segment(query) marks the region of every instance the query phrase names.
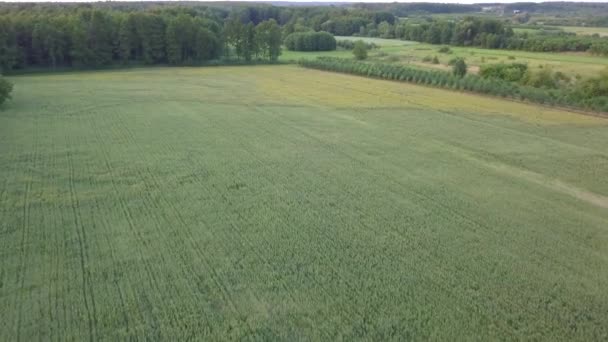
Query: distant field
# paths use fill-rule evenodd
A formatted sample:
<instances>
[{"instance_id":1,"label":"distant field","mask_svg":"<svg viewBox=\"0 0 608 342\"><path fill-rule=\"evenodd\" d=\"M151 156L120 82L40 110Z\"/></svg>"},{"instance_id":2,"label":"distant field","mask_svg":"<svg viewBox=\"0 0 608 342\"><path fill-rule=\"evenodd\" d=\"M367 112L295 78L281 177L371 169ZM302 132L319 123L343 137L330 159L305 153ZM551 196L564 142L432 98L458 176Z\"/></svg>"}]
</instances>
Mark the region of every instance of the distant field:
<instances>
[{"instance_id":1,"label":"distant field","mask_svg":"<svg viewBox=\"0 0 608 342\"><path fill-rule=\"evenodd\" d=\"M393 53L399 56L403 56L403 60L407 63L410 60L417 61L421 60L424 56L433 56L437 55L442 65L447 65L450 59L457 57L464 57L468 65L479 67L484 64L493 63L511 63L515 62L526 63L532 68L536 68L547 65L572 77L579 75L583 77L593 77L608 66L608 58L598 56L594 56L583 53L547 53L504 50L474 48L462 47L451 47L453 54L444 54L438 53L439 46L427 44L419 44L393 50L385 49L388 53Z\"/></svg>"},{"instance_id":2,"label":"distant field","mask_svg":"<svg viewBox=\"0 0 608 342\"><path fill-rule=\"evenodd\" d=\"M284 49L280 58L280 60L285 61L298 60L302 58L316 58L320 56L333 57L349 58L353 57L352 51L340 49L334 51L314 52L291 51ZM364 37L337 36L335 40L350 40L354 41L359 40L375 44L381 48L370 51L370 53L381 51L389 47L402 47L408 45L417 44L416 42L404 41L393 39L388 39Z\"/></svg>"},{"instance_id":3,"label":"distant field","mask_svg":"<svg viewBox=\"0 0 608 342\"><path fill-rule=\"evenodd\" d=\"M164 68L13 77L15 96L0 113L0 341L71 340L451 340L567 340L596 341L608 339L608 120L563 111L400 83L301 69L295 66Z\"/></svg>"},{"instance_id":4,"label":"distant field","mask_svg":"<svg viewBox=\"0 0 608 342\"><path fill-rule=\"evenodd\" d=\"M355 40L360 39L377 44L380 48L369 51L369 60L414 65L418 67L449 70L448 62L455 57L463 57L470 67L470 72L476 72L481 65L493 63L526 63L532 68L548 65L556 71L560 71L571 77L580 76L584 78L594 77L608 66L608 58L582 53L548 53L461 47L451 47L452 54L444 54L437 52L442 46L392 39L349 37L339 37L338 40ZM339 50L327 52L298 52L284 51L281 60L285 61L303 58L316 58L320 56L326 56L348 58L352 57L352 51ZM441 64L437 65L422 62L425 56L437 56Z\"/></svg>"},{"instance_id":5,"label":"distant field","mask_svg":"<svg viewBox=\"0 0 608 342\"><path fill-rule=\"evenodd\" d=\"M400 47L407 46L419 43L411 41L406 41L394 39L375 38L369 37L365 37L343 36L336 36L336 40L347 40L354 41L361 40L367 43L373 43L378 46L383 47Z\"/></svg>"},{"instance_id":6,"label":"distant field","mask_svg":"<svg viewBox=\"0 0 608 342\"><path fill-rule=\"evenodd\" d=\"M578 35L587 35L598 34L601 36L608 36L608 27L588 27L566 26L556 26L567 32L573 32L577 34Z\"/></svg>"}]
</instances>

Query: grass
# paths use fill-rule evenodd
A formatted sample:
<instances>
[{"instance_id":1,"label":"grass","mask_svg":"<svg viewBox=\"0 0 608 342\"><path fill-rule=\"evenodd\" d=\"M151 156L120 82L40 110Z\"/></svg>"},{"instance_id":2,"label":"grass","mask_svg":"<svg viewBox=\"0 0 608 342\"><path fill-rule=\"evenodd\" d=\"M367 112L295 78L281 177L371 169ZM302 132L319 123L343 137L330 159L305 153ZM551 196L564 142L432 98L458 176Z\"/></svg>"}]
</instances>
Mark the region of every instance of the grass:
<instances>
[{"instance_id":1,"label":"grass","mask_svg":"<svg viewBox=\"0 0 608 342\"><path fill-rule=\"evenodd\" d=\"M603 37L608 36L608 27L589 27L569 26L555 26L562 29L567 32L572 32L577 34L578 35L590 35L597 34Z\"/></svg>"},{"instance_id":2,"label":"grass","mask_svg":"<svg viewBox=\"0 0 608 342\"><path fill-rule=\"evenodd\" d=\"M462 47L451 46L452 54L443 54L438 52L441 46L392 39L370 38L362 38L367 41L376 43L381 48L369 51L369 61L394 62L432 69L451 70L448 64L450 60L456 57L464 57L470 68L469 72L476 73L481 65L493 63L511 63L515 62L526 63L533 69L537 69L541 66L550 66L556 71L560 71L571 77L579 76L583 78L594 77L608 66L608 58L596 56L586 53L548 53ZM352 51L339 50L327 52L294 52L284 51L281 60L285 61L303 58L315 58L321 56L326 56L347 58L352 57ZM439 66L423 62L423 58L427 56L437 56L440 62ZM335 37L339 40L344 39L357 40L361 37Z\"/></svg>"},{"instance_id":3,"label":"grass","mask_svg":"<svg viewBox=\"0 0 608 342\"><path fill-rule=\"evenodd\" d=\"M405 84L282 66L165 68L11 77L16 86L13 100L0 113L0 340L252 339L261 340L496 340L605 340L608 336L608 178L608 120L558 110Z\"/></svg>"},{"instance_id":4,"label":"grass","mask_svg":"<svg viewBox=\"0 0 608 342\"><path fill-rule=\"evenodd\" d=\"M353 57L352 50L345 50L340 48L333 51L313 51L309 52L297 51L290 51L284 48L280 57L280 61L296 61L303 58L315 58L323 56L330 57L351 58ZM373 43L380 47L379 49L375 49L369 52L371 53L381 51L385 48L390 47L398 47L412 44L416 44L415 42L403 41L392 39L388 39L364 37L337 36L336 40L350 40L354 41L358 40L362 40L366 42Z\"/></svg>"},{"instance_id":5,"label":"grass","mask_svg":"<svg viewBox=\"0 0 608 342\"><path fill-rule=\"evenodd\" d=\"M290 51L286 49L283 49L279 60L285 62L296 61L300 59L305 59L310 58L312 59L323 56L329 57L333 57L348 58L353 57L352 51L340 49L332 51Z\"/></svg>"},{"instance_id":6,"label":"grass","mask_svg":"<svg viewBox=\"0 0 608 342\"><path fill-rule=\"evenodd\" d=\"M431 55L437 55L442 65L446 66L450 59L457 57L463 57L469 65L474 67L474 70L483 64L496 63L511 63L515 62L526 63L532 68L536 68L547 65L551 67L556 71L561 71L566 74L573 77L577 75L584 77L593 77L608 66L608 59L598 56L594 56L583 53L545 53L505 50L487 49L464 47L450 47L453 53L451 54L444 54L438 53L439 46L427 44L418 44L395 48L391 48L383 49L384 51L401 56L405 63L412 63L422 65L421 61L424 56Z\"/></svg>"}]
</instances>

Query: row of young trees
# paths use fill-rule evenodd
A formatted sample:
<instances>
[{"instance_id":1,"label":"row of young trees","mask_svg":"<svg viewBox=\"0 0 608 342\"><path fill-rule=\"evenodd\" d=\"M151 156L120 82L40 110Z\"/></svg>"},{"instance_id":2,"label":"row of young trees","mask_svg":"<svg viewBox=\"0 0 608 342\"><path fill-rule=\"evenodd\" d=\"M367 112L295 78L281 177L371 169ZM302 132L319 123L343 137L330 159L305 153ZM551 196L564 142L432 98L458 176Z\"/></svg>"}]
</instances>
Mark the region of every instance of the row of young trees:
<instances>
[{"instance_id":1,"label":"row of young trees","mask_svg":"<svg viewBox=\"0 0 608 342\"><path fill-rule=\"evenodd\" d=\"M304 67L322 70L353 74L357 75L422 84L436 87L473 92L534 102L544 104L575 107L599 111L608 111L608 85L608 73L593 81L584 83L586 88L579 87L573 90L565 89L552 89L531 87L497 78L486 78L477 75L469 74L463 77L456 74L442 71L420 69L392 64L372 63L361 62L353 60L338 58L325 57L314 60L302 60L298 63Z\"/></svg>"},{"instance_id":2,"label":"row of young trees","mask_svg":"<svg viewBox=\"0 0 608 342\"><path fill-rule=\"evenodd\" d=\"M22 12L0 15L0 68L5 71L35 67L49 68L64 67L97 67L105 65L123 63L190 65L221 58L225 54L230 57L230 50L235 49L239 58L250 60L254 57L276 61L280 53L281 39L281 29L274 19L265 20L256 24L252 22L246 23L223 18L213 11L194 11L179 7L161 10L147 10L125 11L76 7L72 9L59 8L54 11L29 13Z\"/></svg>"},{"instance_id":3,"label":"row of young trees","mask_svg":"<svg viewBox=\"0 0 608 342\"><path fill-rule=\"evenodd\" d=\"M330 33L323 31L317 32L309 31L307 32L295 32L287 35L284 41L284 45L288 50L297 51L328 51L336 49L336 39Z\"/></svg>"}]
</instances>

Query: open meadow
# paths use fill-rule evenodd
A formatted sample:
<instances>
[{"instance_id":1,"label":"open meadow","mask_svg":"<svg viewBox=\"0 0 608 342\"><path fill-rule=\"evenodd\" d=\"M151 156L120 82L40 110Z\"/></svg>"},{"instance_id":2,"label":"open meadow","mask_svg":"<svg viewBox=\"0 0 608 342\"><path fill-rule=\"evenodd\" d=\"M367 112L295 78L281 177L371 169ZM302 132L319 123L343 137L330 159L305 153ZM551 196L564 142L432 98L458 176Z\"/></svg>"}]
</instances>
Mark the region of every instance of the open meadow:
<instances>
[{"instance_id":1,"label":"open meadow","mask_svg":"<svg viewBox=\"0 0 608 342\"><path fill-rule=\"evenodd\" d=\"M531 69L537 70L541 67L549 66L555 71L559 71L570 77L592 78L608 67L608 58L593 55L583 52L558 53L552 52L534 52L466 47L450 46L450 53L440 53L439 49L443 46L392 39L337 36L336 40L363 40L367 42L376 44L379 48L368 51L369 56L368 60L393 63L418 67L422 68L448 71L452 68L448 65L450 60L459 57L464 58L469 67L470 73L477 73L481 65L496 63L527 63ZM312 59L320 56L348 58L352 57L352 51L346 50L336 50L324 52L310 52L284 51L280 59L284 61L291 61L301 59ZM433 64L429 62L424 62L425 57L430 58L438 56L439 64Z\"/></svg>"},{"instance_id":2,"label":"open meadow","mask_svg":"<svg viewBox=\"0 0 608 342\"><path fill-rule=\"evenodd\" d=\"M13 97L0 111L0 341L134 339L195 340L607 340L608 332L608 119L463 93L287 66L157 68L10 77L15 86Z\"/></svg>"},{"instance_id":3,"label":"open meadow","mask_svg":"<svg viewBox=\"0 0 608 342\"><path fill-rule=\"evenodd\" d=\"M577 34L578 35L592 35L596 34L602 37L608 36L608 27L595 27L575 26L554 26L555 28L559 28L565 31L566 32L572 32Z\"/></svg>"}]
</instances>

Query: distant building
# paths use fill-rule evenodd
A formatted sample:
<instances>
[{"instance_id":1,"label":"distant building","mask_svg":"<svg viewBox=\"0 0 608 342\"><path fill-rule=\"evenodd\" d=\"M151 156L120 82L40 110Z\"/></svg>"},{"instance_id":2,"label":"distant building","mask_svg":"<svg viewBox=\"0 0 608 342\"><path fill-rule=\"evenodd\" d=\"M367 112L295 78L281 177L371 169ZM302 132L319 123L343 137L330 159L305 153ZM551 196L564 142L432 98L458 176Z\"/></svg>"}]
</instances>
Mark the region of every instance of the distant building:
<instances>
[{"instance_id":1,"label":"distant building","mask_svg":"<svg viewBox=\"0 0 608 342\"><path fill-rule=\"evenodd\" d=\"M481 8L482 13L483 12L499 12L501 10L501 6L485 6Z\"/></svg>"}]
</instances>

